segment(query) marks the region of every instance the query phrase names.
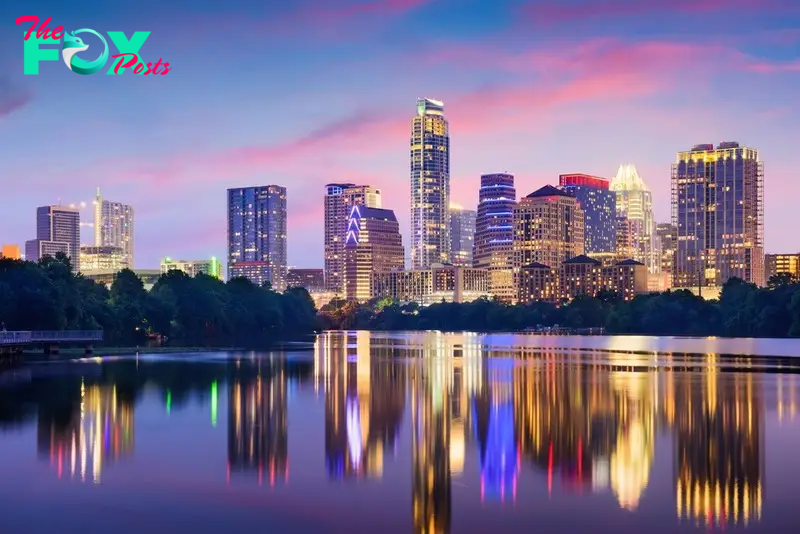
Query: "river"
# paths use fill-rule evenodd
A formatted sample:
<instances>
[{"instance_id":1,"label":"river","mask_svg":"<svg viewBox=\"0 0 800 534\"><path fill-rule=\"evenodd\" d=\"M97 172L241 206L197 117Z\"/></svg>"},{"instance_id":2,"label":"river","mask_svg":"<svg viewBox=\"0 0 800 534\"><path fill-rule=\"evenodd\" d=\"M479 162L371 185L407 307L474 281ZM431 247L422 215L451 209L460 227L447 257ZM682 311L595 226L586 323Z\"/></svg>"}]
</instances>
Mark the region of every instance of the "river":
<instances>
[{"instance_id":1,"label":"river","mask_svg":"<svg viewBox=\"0 0 800 534\"><path fill-rule=\"evenodd\" d=\"M0 375L0 527L2 534L75 533L353 533L672 533L740 530L755 533L800 533L800 438L798 341L535 336L526 334L479 334L331 332L320 335L313 346L258 353L143 354L31 362Z\"/></svg>"}]
</instances>

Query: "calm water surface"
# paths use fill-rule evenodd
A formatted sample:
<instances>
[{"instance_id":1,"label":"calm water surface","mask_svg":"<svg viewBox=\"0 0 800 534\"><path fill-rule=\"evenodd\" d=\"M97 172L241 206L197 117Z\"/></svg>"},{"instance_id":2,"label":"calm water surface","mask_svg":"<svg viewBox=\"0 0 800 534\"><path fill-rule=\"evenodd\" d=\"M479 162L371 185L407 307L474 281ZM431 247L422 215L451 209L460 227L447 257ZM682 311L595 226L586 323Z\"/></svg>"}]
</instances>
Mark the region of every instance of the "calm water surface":
<instances>
[{"instance_id":1,"label":"calm water surface","mask_svg":"<svg viewBox=\"0 0 800 534\"><path fill-rule=\"evenodd\" d=\"M716 355L713 340L674 341L681 353L671 353L669 340L626 338L623 354L618 340L594 338L589 351L565 350L550 338L523 335L481 336L470 334L375 334L350 332L323 334L312 351L128 356L30 364L0 376L0 530L1 534L68 533L376 533L656 533L724 531L800 533L800 418L798 414L798 376L792 360ZM800 354L799 345L743 342L738 346L772 355Z\"/></svg>"}]
</instances>

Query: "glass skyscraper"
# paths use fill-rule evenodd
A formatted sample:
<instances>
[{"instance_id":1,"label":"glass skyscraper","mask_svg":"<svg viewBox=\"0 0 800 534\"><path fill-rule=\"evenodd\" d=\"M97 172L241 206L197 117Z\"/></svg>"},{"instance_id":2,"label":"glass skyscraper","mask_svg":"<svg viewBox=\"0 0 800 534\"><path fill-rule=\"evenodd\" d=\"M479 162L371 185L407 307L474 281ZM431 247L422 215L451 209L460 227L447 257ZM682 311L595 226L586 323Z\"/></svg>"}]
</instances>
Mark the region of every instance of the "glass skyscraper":
<instances>
[{"instance_id":1,"label":"glass skyscraper","mask_svg":"<svg viewBox=\"0 0 800 534\"><path fill-rule=\"evenodd\" d=\"M44 206L37 208L37 222L36 239L26 241L26 260L35 262L46 256L54 257L60 251L70 258L73 272L80 273L80 214L77 208L62 206Z\"/></svg>"},{"instance_id":2,"label":"glass skyscraper","mask_svg":"<svg viewBox=\"0 0 800 534\"><path fill-rule=\"evenodd\" d=\"M626 219L630 227L630 244L633 255L632 259L645 264L650 274L657 275L661 270L661 255L659 242L655 229L655 223L652 205L652 194L633 164L626 164L620 166L616 175L610 183L610 188L616 195L616 208L618 216Z\"/></svg>"},{"instance_id":3,"label":"glass skyscraper","mask_svg":"<svg viewBox=\"0 0 800 534\"><path fill-rule=\"evenodd\" d=\"M94 207L94 247L114 247L122 250L121 268L134 268L134 211L132 206L116 202L111 202L103 199L98 187Z\"/></svg>"},{"instance_id":4,"label":"glass skyscraper","mask_svg":"<svg viewBox=\"0 0 800 534\"><path fill-rule=\"evenodd\" d=\"M443 102L429 99L418 99L417 104L417 113L412 122L412 130L410 142L411 202L411 260L413 269L425 269L436 263L450 262L449 210L450 188L450 174L449 127L443 113Z\"/></svg>"},{"instance_id":5,"label":"glass skyscraper","mask_svg":"<svg viewBox=\"0 0 800 534\"><path fill-rule=\"evenodd\" d=\"M344 255L344 292L348 300L365 302L374 297L373 278L376 273L388 272L403 269L405 261L404 249L397 219L392 210L373 208L356 205L352 207L347 229Z\"/></svg>"},{"instance_id":6,"label":"glass skyscraper","mask_svg":"<svg viewBox=\"0 0 800 534\"><path fill-rule=\"evenodd\" d=\"M259 286L268 281L276 291L284 291L287 268L287 207L286 188L275 185L227 189L228 211L228 278L244 276Z\"/></svg>"},{"instance_id":7,"label":"glass skyscraper","mask_svg":"<svg viewBox=\"0 0 800 534\"><path fill-rule=\"evenodd\" d=\"M516 191L514 185L514 176L506 173L481 175L473 255L473 266L477 268L489 269L491 273L491 292L502 299L514 299L516 291L512 277L512 262L514 229L513 224L513 212L516 205Z\"/></svg>"},{"instance_id":8,"label":"glass skyscraper","mask_svg":"<svg viewBox=\"0 0 800 534\"><path fill-rule=\"evenodd\" d=\"M765 285L764 246L764 215L763 196L764 168L756 149L743 146L736 142L723 142L715 148L712 143L695 145L690 151L679 152L672 168L672 223L677 229L677 242L673 280L675 287L722 286L731 276L760 285Z\"/></svg>"},{"instance_id":9,"label":"glass skyscraper","mask_svg":"<svg viewBox=\"0 0 800 534\"><path fill-rule=\"evenodd\" d=\"M559 188L565 191L577 199L584 212L584 224L585 254L614 254L616 247L616 193L610 191L608 179L582 174L564 174L559 177Z\"/></svg>"},{"instance_id":10,"label":"glass skyscraper","mask_svg":"<svg viewBox=\"0 0 800 534\"><path fill-rule=\"evenodd\" d=\"M464 209L458 206L451 205L450 212L451 264L461 266L471 266L473 261L473 252L476 218L476 211Z\"/></svg>"}]
</instances>

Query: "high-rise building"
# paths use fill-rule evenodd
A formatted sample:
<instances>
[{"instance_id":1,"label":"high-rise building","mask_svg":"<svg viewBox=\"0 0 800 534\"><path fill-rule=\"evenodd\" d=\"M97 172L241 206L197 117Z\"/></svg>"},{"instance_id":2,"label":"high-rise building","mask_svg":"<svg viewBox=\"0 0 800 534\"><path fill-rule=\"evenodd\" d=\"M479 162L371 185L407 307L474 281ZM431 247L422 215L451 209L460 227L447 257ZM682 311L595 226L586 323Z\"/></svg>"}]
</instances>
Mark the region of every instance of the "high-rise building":
<instances>
[{"instance_id":1,"label":"high-rise building","mask_svg":"<svg viewBox=\"0 0 800 534\"><path fill-rule=\"evenodd\" d=\"M164 275L171 271L181 271L192 277L202 274L216 278L222 279L222 271L220 263L215 256L207 260L174 260L168 257L161 261L160 269Z\"/></svg>"},{"instance_id":2,"label":"high-rise building","mask_svg":"<svg viewBox=\"0 0 800 534\"><path fill-rule=\"evenodd\" d=\"M451 204L450 209L450 217L451 259L450 264L461 266L471 266L473 261L473 250L476 220L476 211L466 209Z\"/></svg>"},{"instance_id":3,"label":"high-rise building","mask_svg":"<svg viewBox=\"0 0 800 534\"><path fill-rule=\"evenodd\" d=\"M650 273L656 275L660 273L661 257L655 226L652 204L652 194L632 163L620 166L616 175L610 183L610 190L616 193L616 208L618 216L626 218L630 227L630 244L633 255L628 257L646 265Z\"/></svg>"},{"instance_id":4,"label":"high-rise building","mask_svg":"<svg viewBox=\"0 0 800 534\"><path fill-rule=\"evenodd\" d=\"M514 267L518 268L536 262L556 269L566 260L584 254L584 213L575 197L550 185L547 185L521 199L514 210Z\"/></svg>"},{"instance_id":5,"label":"high-rise building","mask_svg":"<svg viewBox=\"0 0 800 534\"><path fill-rule=\"evenodd\" d=\"M374 297L374 274L403 269L405 261L404 250L398 222L392 210L382 209L356 205L352 207L345 246L345 295L348 300L359 301L366 301Z\"/></svg>"},{"instance_id":6,"label":"high-rise building","mask_svg":"<svg viewBox=\"0 0 800 534\"><path fill-rule=\"evenodd\" d=\"M274 290L281 291L285 288L285 280L287 268L287 196L285 187L274 185L228 189L228 278L244 277L259 285L269 282Z\"/></svg>"},{"instance_id":7,"label":"high-rise building","mask_svg":"<svg viewBox=\"0 0 800 534\"><path fill-rule=\"evenodd\" d=\"M134 211L132 206L116 202L111 202L103 199L98 187L94 207L94 247L114 247L122 250L122 257L121 268L134 268ZM113 262L113 258L107 258L100 261L107 263Z\"/></svg>"},{"instance_id":8,"label":"high-rise building","mask_svg":"<svg viewBox=\"0 0 800 534\"><path fill-rule=\"evenodd\" d=\"M800 253L792 254L765 254L765 278L767 282L772 277L779 274L790 274L795 281L800 281Z\"/></svg>"},{"instance_id":9,"label":"high-rise building","mask_svg":"<svg viewBox=\"0 0 800 534\"><path fill-rule=\"evenodd\" d=\"M495 173L481 176L475 235L473 258L473 266L490 270L491 288L492 294L503 300L509 300L516 296L516 292L512 272L513 239L514 235L513 214L516 203L516 191L514 185L514 176L506 173Z\"/></svg>"},{"instance_id":10,"label":"high-rise building","mask_svg":"<svg viewBox=\"0 0 800 534\"><path fill-rule=\"evenodd\" d=\"M287 287L300 287L304 288L309 292L325 292L325 281L323 269L309 268L289 268L287 274Z\"/></svg>"},{"instance_id":11,"label":"high-rise building","mask_svg":"<svg viewBox=\"0 0 800 534\"><path fill-rule=\"evenodd\" d=\"M21 257L20 247L17 245L4 244L0 250L0 258L13 259L19 260Z\"/></svg>"},{"instance_id":12,"label":"high-rise building","mask_svg":"<svg viewBox=\"0 0 800 534\"><path fill-rule=\"evenodd\" d=\"M411 261L413 269L424 269L435 263L446 263L450 261L449 211L450 189L450 155L448 123L444 116L442 102L429 99L418 99L417 104L417 113L412 122L412 130L410 143L411 169Z\"/></svg>"},{"instance_id":13,"label":"high-rise building","mask_svg":"<svg viewBox=\"0 0 800 534\"><path fill-rule=\"evenodd\" d=\"M326 190L324 210L324 236L325 286L328 291L339 294L343 294L344 284L344 251L348 222L351 210L354 205L362 205L372 208L381 208L381 191L371 186L348 183L332 184L325 185Z\"/></svg>"},{"instance_id":14,"label":"high-rise building","mask_svg":"<svg viewBox=\"0 0 800 534\"><path fill-rule=\"evenodd\" d=\"M85 275L91 275L103 272L118 272L127 267L127 265L122 248L107 246L80 246L80 254L81 272Z\"/></svg>"},{"instance_id":15,"label":"high-rise building","mask_svg":"<svg viewBox=\"0 0 800 534\"><path fill-rule=\"evenodd\" d=\"M672 167L672 224L677 228L677 245L673 280L676 287L721 287L731 276L760 285L765 285L763 221L764 217L763 194L764 168L756 149L743 146L736 142L724 142L715 147L711 144L695 145L691 150L678 153L676 162Z\"/></svg>"},{"instance_id":16,"label":"high-rise building","mask_svg":"<svg viewBox=\"0 0 800 534\"><path fill-rule=\"evenodd\" d=\"M35 262L46 256L54 257L60 251L70 258L73 272L80 272L80 214L77 208L62 206L44 206L37 208L37 224L36 239L26 242L26 260Z\"/></svg>"},{"instance_id":17,"label":"high-rise building","mask_svg":"<svg viewBox=\"0 0 800 534\"><path fill-rule=\"evenodd\" d=\"M609 182L604 178L582 174L561 174L559 178L559 188L574 196L578 201L584 213L584 225L585 253L590 256L595 255L614 255L616 248L616 193L609 190Z\"/></svg>"},{"instance_id":18,"label":"high-rise building","mask_svg":"<svg viewBox=\"0 0 800 534\"><path fill-rule=\"evenodd\" d=\"M656 227L656 231L661 248L661 271L665 274L670 285L672 284L672 277L674 272L675 256L677 241L676 237L677 231L675 227L670 223L658 223Z\"/></svg>"}]
</instances>

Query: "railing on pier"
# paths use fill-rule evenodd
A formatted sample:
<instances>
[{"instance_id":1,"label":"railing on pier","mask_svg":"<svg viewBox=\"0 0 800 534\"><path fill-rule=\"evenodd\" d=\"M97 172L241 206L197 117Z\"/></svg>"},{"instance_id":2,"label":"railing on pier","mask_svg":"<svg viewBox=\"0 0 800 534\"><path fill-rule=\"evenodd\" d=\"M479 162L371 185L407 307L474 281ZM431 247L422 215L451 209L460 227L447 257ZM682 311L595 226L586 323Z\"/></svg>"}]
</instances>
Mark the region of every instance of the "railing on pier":
<instances>
[{"instance_id":1,"label":"railing on pier","mask_svg":"<svg viewBox=\"0 0 800 534\"><path fill-rule=\"evenodd\" d=\"M64 331L0 331L0 345L16 345L42 343L68 343L73 342L77 343L103 341L103 330L84 331L74 330L66 330Z\"/></svg>"}]
</instances>

